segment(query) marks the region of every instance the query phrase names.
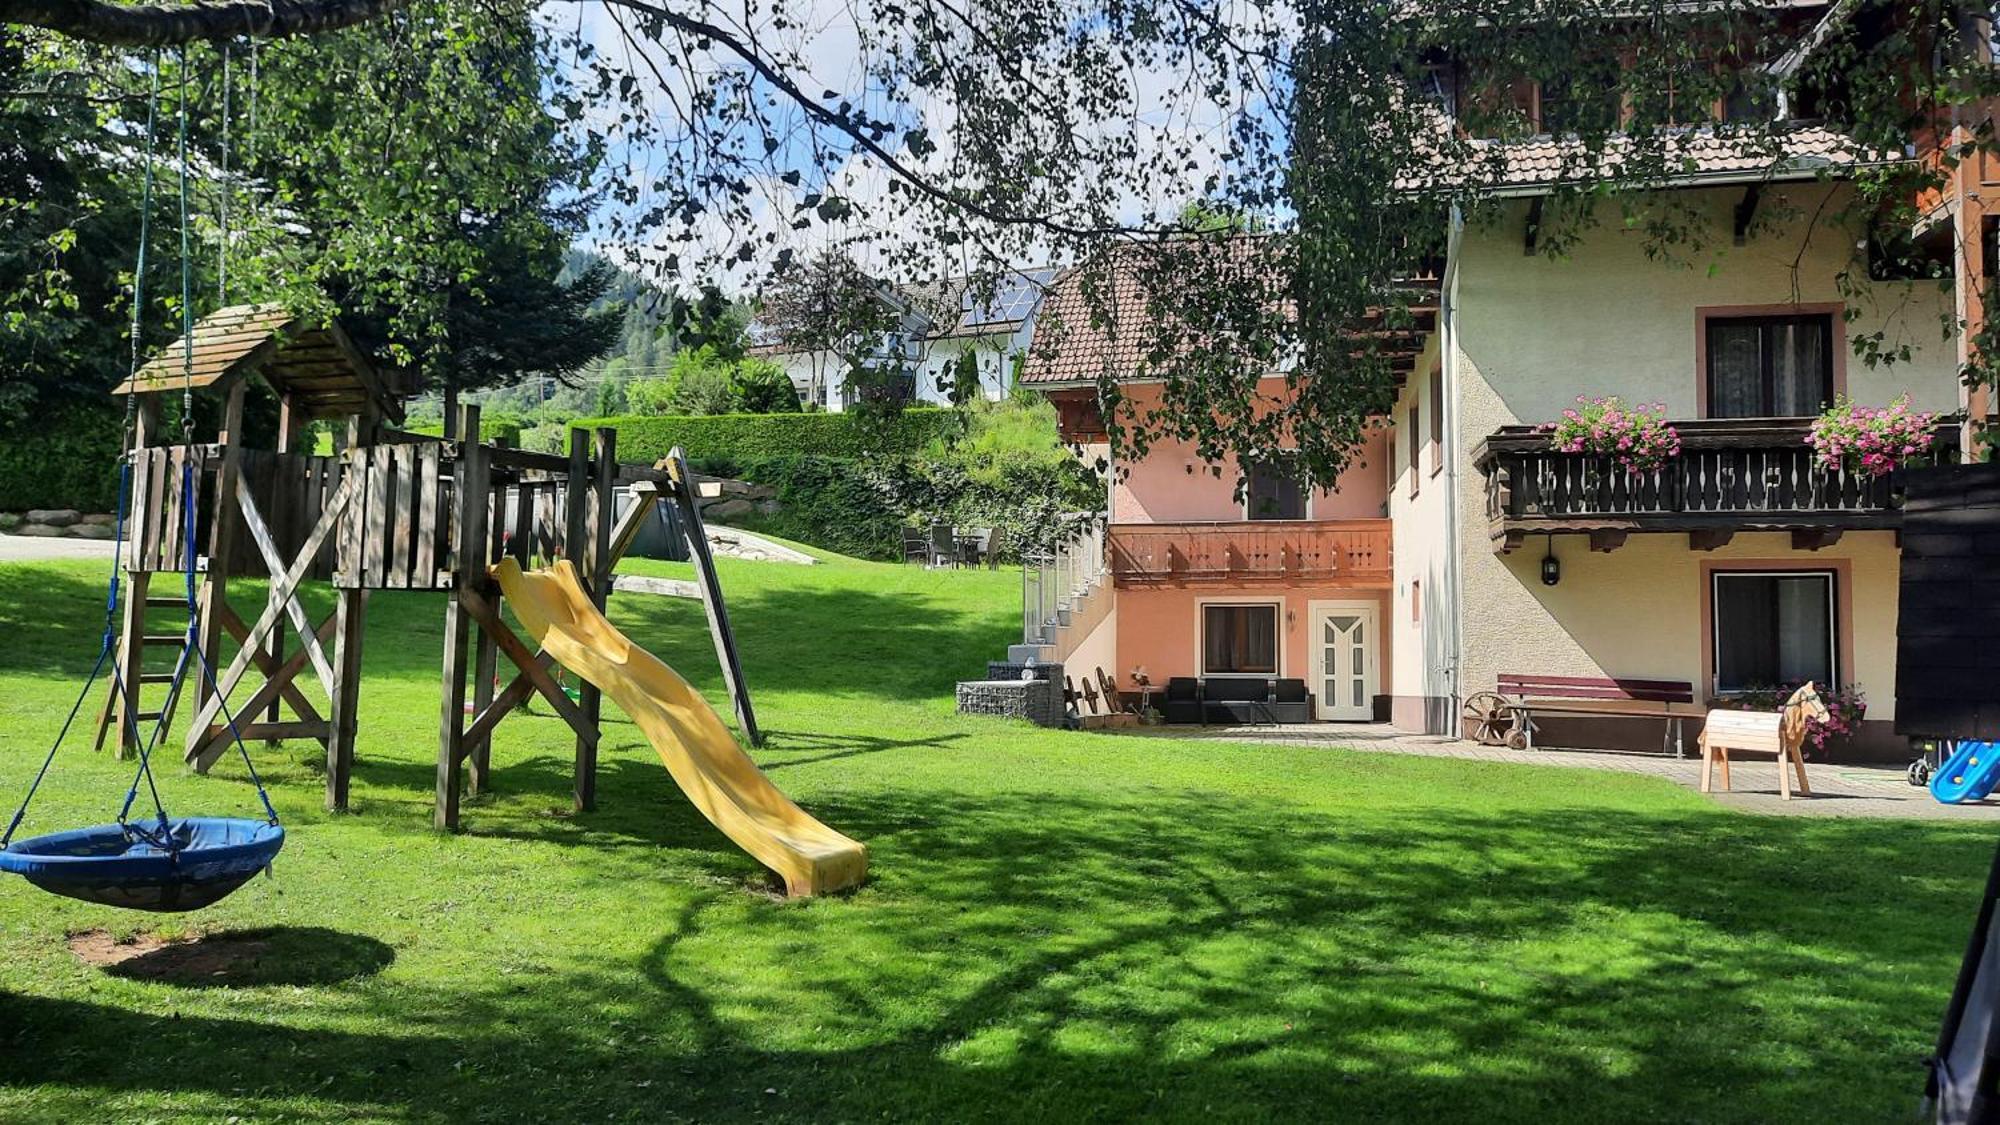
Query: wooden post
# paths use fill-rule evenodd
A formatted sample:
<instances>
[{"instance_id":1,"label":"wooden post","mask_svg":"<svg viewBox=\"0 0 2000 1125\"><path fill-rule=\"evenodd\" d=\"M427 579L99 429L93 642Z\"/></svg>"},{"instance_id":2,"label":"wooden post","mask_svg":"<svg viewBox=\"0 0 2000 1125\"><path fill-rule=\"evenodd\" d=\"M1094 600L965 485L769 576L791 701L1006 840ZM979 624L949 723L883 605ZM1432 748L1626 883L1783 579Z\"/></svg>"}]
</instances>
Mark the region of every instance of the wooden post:
<instances>
[{"instance_id":1,"label":"wooden post","mask_svg":"<svg viewBox=\"0 0 2000 1125\"><path fill-rule=\"evenodd\" d=\"M497 645L485 629L473 630L474 651L472 696L474 716L483 715L493 700L497 658ZM491 740L490 731L473 739L467 748L467 793L475 796L491 791ZM489 511L499 525L504 526L506 519L504 495L491 495L490 484L487 488ZM482 550L478 563L478 574L483 580L491 557ZM482 545L495 537L489 534L481 538Z\"/></svg>"},{"instance_id":2,"label":"wooden post","mask_svg":"<svg viewBox=\"0 0 2000 1125\"><path fill-rule=\"evenodd\" d=\"M585 589L592 589L591 545L595 540L595 524L592 519L593 481L590 462L592 436L581 430L570 430L569 468L565 481L565 529L563 555L574 566ZM574 745L573 783L573 805L577 812L594 811L596 754L594 743L579 736ZM601 698L596 688L586 682L578 686L578 707L592 728L596 730L601 712Z\"/></svg>"},{"instance_id":3,"label":"wooden post","mask_svg":"<svg viewBox=\"0 0 2000 1125\"><path fill-rule=\"evenodd\" d=\"M453 554L457 581L446 611L442 682L440 747L437 769L434 825L452 831L458 828L467 694L466 644L470 619L457 593L484 579L488 481L483 462L483 449L474 440L460 443L453 473L460 514ZM458 433L479 433L479 408L475 405L461 406ZM386 513L367 512L370 520L382 519Z\"/></svg>"},{"instance_id":4,"label":"wooden post","mask_svg":"<svg viewBox=\"0 0 2000 1125\"><path fill-rule=\"evenodd\" d=\"M123 565L127 572L126 602L121 608L121 632L118 651L114 655L119 678L112 690L114 697L105 722L116 729L117 757L124 758L137 754L138 747L132 733L136 724L126 717L141 713L140 695L143 684L145 622L151 575L141 560L149 493L141 453L156 438L161 414L157 395L141 395L137 407L125 520L127 537ZM99 746L106 731L99 730Z\"/></svg>"},{"instance_id":5,"label":"wooden post","mask_svg":"<svg viewBox=\"0 0 2000 1125\"><path fill-rule=\"evenodd\" d=\"M277 452L282 455L300 452L300 445L306 445L302 452L309 457L314 452L306 440L309 434L309 414L294 394L280 395L280 418L277 433ZM280 629L270 639L269 652L274 659L283 662L286 634ZM288 476L279 481L280 496L289 496L301 485ZM268 722L277 724L282 718L280 703L273 700L266 717ZM288 506L282 503L273 506L273 518L288 519ZM329 791L329 808L339 808L345 805L344 783L340 806L334 806ZM289 541L288 528L276 528L283 536L281 542ZM272 575L272 590L275 594L277 575ZM334 783L330 772L329 787ZM269 745L276 745L276 740L270 740Z\"/></svg>"},{"instance_id":6,"label":"wooden post","mask_svg":"<svg viewBox=\"0 0 2000 1125\"><path fill-rule=\"evenodd\" d=\"M368 590L348 587L337 592L333 669L334 673L330 703L329 736L326 748L327 773L326 806L329 811L345 811L348 807L361 680L361 655Z\"/></svg>"},{"instance_id":7,"label":"wooden post","mask_svg":"<svg viewBox=\"0 0 2000 1125\"><path fill-rule=\"evenodd\" d=\"M752 747L763 746L763 738L743 675L719 581L713 562L690 473L680 447L675 447L669 452L668 467L690 554L696 570L703 603L727 690L731 695L739 725Z\"/></svg>"},{"instance_id":8,"label":"wooden post","mask_svg":"<svg viewBox=\"0 0 2000 1125\"><path fill-rule=\"evenodd\" d=\"M599 612L605 610L610 581L610 560L611 524L615 517L614 493L617 475L614 429L598 428L591 434L592 477L588 483L586 523L581 543L580 577ZM580 813L595 809L598 739L601 735L602 694L598 687L585 681L579 688L579 706L592 731L591 737L578 736L575 745L574 806ZM572 466L583 435L579 431L572 446ZM570 484L575 496L575 477Z\"/></svg>"},{"instance_id":9,"label":"wooden post","mask_svg":"<svg viewBox=\"0 0 2000 1125\"><path fill-rule=\"evenodd\" d=\"M244 404L249 381L239 376L231 385L227 395L223 425L217 439L223 448L212 501L207 576L199 598L200 617L197 636L203 667L191 668L190 673L197 677L196 704L206 704L211 694L210 679L214 676L222 631L219 603L225 601L237 521L236 488L242 457ZM187 545L190 551L197 549L194 544Z\"/></svg>"}]
</instances>

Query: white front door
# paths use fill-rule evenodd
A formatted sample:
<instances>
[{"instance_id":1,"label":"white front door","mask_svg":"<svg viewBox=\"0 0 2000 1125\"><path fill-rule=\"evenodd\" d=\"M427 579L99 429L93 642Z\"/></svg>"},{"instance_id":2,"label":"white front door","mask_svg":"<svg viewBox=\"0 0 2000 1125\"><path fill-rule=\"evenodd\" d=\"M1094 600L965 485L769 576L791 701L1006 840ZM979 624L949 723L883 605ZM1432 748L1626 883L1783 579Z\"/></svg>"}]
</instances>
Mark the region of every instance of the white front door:
<instances>
[{"instance_id":1,"label":"white front door","mask_svg":"<svg viewBox=\"0 0 2000 1125\"><path fill-rule=\"evenodd\" d=\"M1318 718L1329 720L1368 721L1373 719L1373 698L1376 693L1376 649L1377 607L1371 603L1342 603L1316 606L1314 612L1313 657L1317 678L1315 688Z\"/></svg>"}]
</instances>

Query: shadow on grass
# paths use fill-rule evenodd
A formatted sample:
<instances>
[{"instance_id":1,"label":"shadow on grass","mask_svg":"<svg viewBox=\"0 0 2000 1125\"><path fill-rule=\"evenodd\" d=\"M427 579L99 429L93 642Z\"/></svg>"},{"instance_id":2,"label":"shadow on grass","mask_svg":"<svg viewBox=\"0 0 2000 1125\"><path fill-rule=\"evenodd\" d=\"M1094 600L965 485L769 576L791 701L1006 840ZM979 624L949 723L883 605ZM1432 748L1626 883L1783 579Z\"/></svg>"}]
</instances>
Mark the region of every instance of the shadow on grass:
<instances>
[{"instance_id":1,"label":"shadow on grass","mask_svg":"<svg viewBox=\"0 0 2000 1125\"><path fill-rule=\"evenodd\" d=\"M210 933L187 941L164 944L104 966L105 973L122 978L201 988L234 988L264 986L324 986L379 973L394 961L394 949L373 937L320 927L274 927Z\"/></svg>"},{"instance_id":2,"label":"shadow on grass","mask_svg":"<svg viewBox=\"0 0 2000 1125\"><path fill-rule=\"evenodd\" d=\"M329 1099L343 1112L427 1120L655 1119L664 1107L692 1119L1116 1119L1627 1120L1661 1116L1704 1121L1883 1120L1907 1106L1971 916L1986 844L1977 833L1928 835L1921 876L1911 876L1908 825L1569 809L1344 818L1266 798L1151 797L1142 805L1064 796L911 792L843 795L814 810L871 845L876 878L861 896L800 909L757 903L730 892L697 893L673 917L631 920L649 940L636 963L582 961L530 981L473 978L376 996L378 1030L366 1033L291 1026L282 1007L168 1022L87 999L13 996L0 1003L0 1082L71 1089L80 1107L119 1089L239 1100L244 1088ZM648 878L649 848L617 848L602 857L607 877Z\"/></svg>"}]
</instances>

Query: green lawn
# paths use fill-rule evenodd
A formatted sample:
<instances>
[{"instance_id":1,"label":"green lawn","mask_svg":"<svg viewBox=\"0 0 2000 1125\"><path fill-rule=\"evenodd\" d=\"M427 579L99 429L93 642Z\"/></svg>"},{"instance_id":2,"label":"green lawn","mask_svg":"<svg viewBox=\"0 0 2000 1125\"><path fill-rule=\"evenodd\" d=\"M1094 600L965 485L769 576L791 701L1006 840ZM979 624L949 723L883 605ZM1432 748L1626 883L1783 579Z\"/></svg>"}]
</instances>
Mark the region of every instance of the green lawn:
<instances>
[{"instance_id":1,"label":"green lawn","mask_svg":"<svg viewBox=\"0 0 2000 1125\"><path fill-rule=\"evenodd\" d=\"M1969 925L1992 833L1964 826L1735 815L1661 782L1608 773L1488 766L1305 749L1069 734L951 714L951 683L1002 650L1017 622L1017 577L837 561L816 568L722 564L749 676L772 744L758 756L800 804L872 848L872 881L852 896L798 903L774 901L759 870L696 815L622 719L608 726L597 813L569 815L571 741L547 711L508 720L496 744L497 799L470 804L461 836L430 831L441 600L382 592L372 603L353 816L322 814L316 762L304 743L258 753L291 834L276 874L198 916L123 914L0 883L0 1120L525 1120L1197 1119L1887 1121L1907 1115ZM95 651L102 602L97 565L0 566L0 786L19 790ZM213 976L105 972L76 960L64 936L100 926L122 934L264 928L262 952ZM720 700L719 674L695 603L619 594L613 618ZM129 771L78 741L31 813L30 832L109 820ZM208 780L167 772L173 809L248 814L254 801L237 765Z\"/></svg>"}]
</instances>

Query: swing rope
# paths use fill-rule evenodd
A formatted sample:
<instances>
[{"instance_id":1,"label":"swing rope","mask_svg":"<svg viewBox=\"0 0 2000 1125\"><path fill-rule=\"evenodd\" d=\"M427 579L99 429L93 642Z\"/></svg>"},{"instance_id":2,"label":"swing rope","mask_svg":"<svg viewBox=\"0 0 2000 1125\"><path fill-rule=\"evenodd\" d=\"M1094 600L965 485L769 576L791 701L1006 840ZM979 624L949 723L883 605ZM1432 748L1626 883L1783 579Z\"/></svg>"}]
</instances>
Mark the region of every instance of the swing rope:
<instances>
[{"instance_id":1,"label":"swing rope","mask_svg":"<svg viewBox=\"0 0 2000 1125\"><path fill-rule=\"evenodd\" d=\"M142 736L131 709L120 705L121 725L138 749L139 764L116 821L126 833L177 858L185 844L175 836L150 764L151 754L161 743L191 666L200 669L202 681L214 695L271 826L280 820L243 741L237 718L216 683L213 667L200 646L196 588L196 514L198 497L192 457L184 459L180 491L185 549L184 590L187 618L184 645L169 680L168 698L161 708L150 736ZM137 407L136 375L141 366L141 334L153 183L156 163L159 54L154 50L149 87L139 243L133 281L132 337L125 424L121 439L121 457L112 566L100 649L90 674L0 840L0 850L9 845L82 708L109 661L115 698L126 699L126 686L116 662L109 659L116 643L116 626ZM179 49L178 122L178 198L181 248L182 392L181 426L183 447L194 445L192 267L189 213L188 104L188 54L185 44ZM228 121L228 56L225 50L223 142L224 193L221 225L224 241L218 260L218 277L226 277ZM153 829L131 823L129 817L143 780L157 816Z\"/></svg>"},{"instance_id":2,"label":"swing rope","mask_svg":"<svg viewBox=\"0 0 2000 1125\"><path fill-rule=\"evenodd\" d=\"M121 432L121 451L113 563L109 581L100 649L91 671L4 833L0 833L0 848L6 847L12 840L67 735L103 670L116 642L116 618L119 601L124 525L129 489L131 444L137 405L136 389L127 393L124 428ZM141 366L144 292L157 141L156 121L159 91L158 51L153 52L147 107L138 246L132 288L131 342L128 383ZM114 686L121 679L113 666Z\"/></svg>"}]
</instances>

